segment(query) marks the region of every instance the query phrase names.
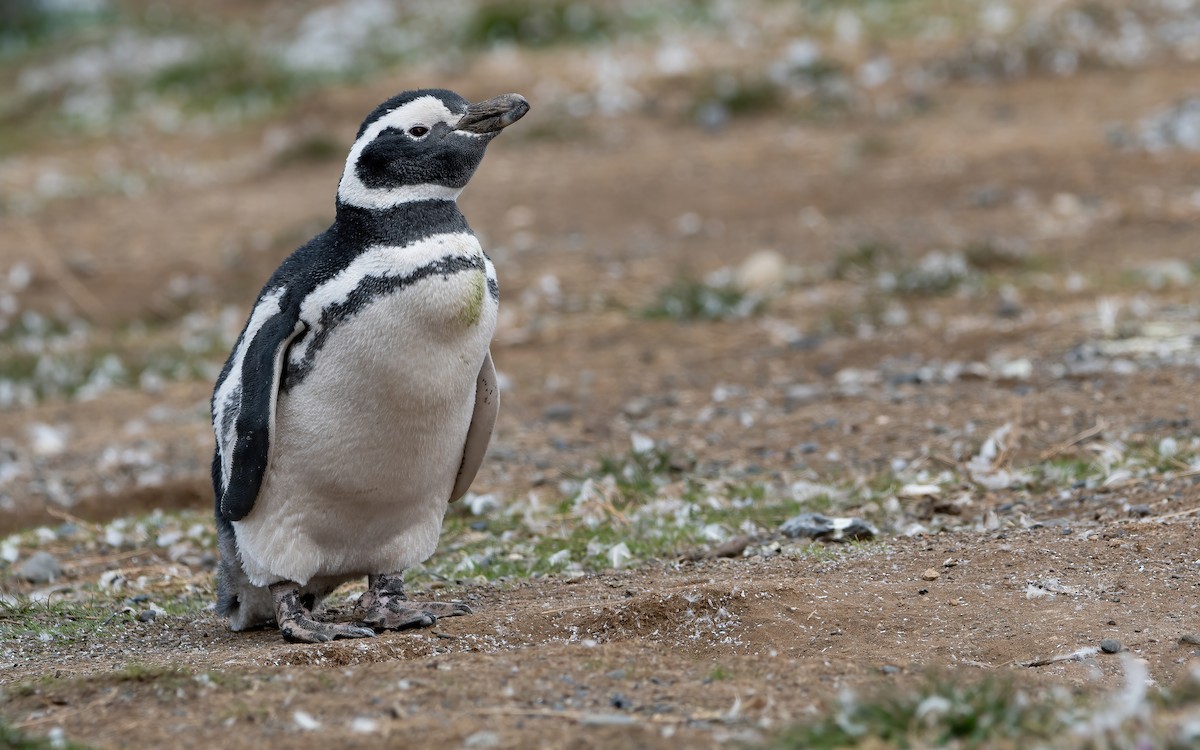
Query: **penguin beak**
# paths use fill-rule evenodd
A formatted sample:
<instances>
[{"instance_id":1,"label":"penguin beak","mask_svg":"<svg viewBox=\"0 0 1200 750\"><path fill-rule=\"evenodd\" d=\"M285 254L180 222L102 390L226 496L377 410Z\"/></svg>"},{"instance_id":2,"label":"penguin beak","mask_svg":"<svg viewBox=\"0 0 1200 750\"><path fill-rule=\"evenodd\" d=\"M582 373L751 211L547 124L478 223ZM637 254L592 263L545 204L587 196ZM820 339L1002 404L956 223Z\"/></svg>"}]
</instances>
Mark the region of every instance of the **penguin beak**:
<instances>
[{"instance_id":1,"label":"penguin beak","mask_svg":"<svg viewBox=\"0 0 1200 750\"><path fill-rule=\"evenodd\" d=\"M514 92L492 98L469 106L466 112L455 126L457 130L480 135L498 133L504 128L520 119L529 111L530 105L524 97Z\"/></svg>"}]
</instances>

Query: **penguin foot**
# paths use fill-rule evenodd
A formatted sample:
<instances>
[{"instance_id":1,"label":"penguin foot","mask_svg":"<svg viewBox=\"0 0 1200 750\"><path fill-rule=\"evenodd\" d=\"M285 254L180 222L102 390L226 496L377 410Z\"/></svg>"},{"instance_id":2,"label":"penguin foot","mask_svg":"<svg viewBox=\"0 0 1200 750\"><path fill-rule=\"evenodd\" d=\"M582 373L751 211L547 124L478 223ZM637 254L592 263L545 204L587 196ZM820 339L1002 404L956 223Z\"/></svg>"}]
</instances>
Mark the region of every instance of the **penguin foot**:
<instances>
[{"instance_id":1,"label":"penguin foot","mask_svg":"<svg viewBox=\"0 0 1200 750\"><path fill-rule=\"evenodd\" d=\"M401 574L370 575L370 589L360 597L355 609L355 616L363 623L377 629L392 630L431 626L437 622L438 618L471 614L473 610L465 604L448 602L410 602L403 587Z\"/></svg>"},{"instance_id":2,"label":"penguin foot","mask_svg":"<svg viewBox=\"0 0 1200 750\"><path fill-rule=\"evenodd\" d=\"M327 623L316 621L301 601L299 584L289 581L282 581L270 586L276 612L276 618L279 629L285 640L295 643L319 643L341 638L354 638L373 637L376 633L370 628L338 623Z\"/></svg>"}]
</instances>

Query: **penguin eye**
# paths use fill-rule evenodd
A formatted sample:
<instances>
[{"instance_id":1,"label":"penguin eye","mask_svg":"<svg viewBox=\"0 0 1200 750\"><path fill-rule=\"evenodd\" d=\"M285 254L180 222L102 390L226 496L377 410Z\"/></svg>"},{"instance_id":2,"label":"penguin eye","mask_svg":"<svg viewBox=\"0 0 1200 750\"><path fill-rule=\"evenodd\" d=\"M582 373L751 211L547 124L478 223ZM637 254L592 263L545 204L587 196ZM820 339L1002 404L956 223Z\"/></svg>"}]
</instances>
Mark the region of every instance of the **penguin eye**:
<instances>
[{"instance_id":1,"label":"penguin eye","mask_svg":"<svg viewBox=\"0 0 1200 750\"><path fill-rule=\"evenodd\" d=\"M428 127L421 125L417 125L412 127L407 131L409 135L415 138L419 138L425 136L429 131Z\"/></svg>"}]
</instances>

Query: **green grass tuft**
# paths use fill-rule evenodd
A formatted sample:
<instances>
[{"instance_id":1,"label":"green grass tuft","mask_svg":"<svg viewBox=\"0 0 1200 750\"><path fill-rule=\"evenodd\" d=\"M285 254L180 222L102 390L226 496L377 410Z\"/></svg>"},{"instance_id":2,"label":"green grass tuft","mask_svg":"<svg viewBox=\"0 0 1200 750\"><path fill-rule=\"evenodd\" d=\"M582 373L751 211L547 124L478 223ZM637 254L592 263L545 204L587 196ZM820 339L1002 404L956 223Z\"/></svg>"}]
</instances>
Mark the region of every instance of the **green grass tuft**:
<instances>
[{"instance_id":1,"label":"green grass tuft","mask_svg":"<svg viewBox=\"0 0 1200 750\"><path fill-rule=\"evenodd\" d=\"M160 70L149 83L158 93L179 102L184 113L235 113L241 117L263 114L293 98L306 88L305 77L290 71L272 56L259 53L254 46L233 38L220 37L205 44L202 53Z\"/></svg>"},{"instance_id":2,"label":"green grass tuft","mask_svg":"<svg viewBox=\"0 0 1200 750\"><path fill-rule=\"evenodd\" d=\"M22 54L61 37L113 20L115 15L105 4L91 6L87 3L49 3L38 0L6 0L0 3L0 61Z\"/></svg>"},{"instance_id":3,"label":"green grass tuft","mask_svg":"<svg viewBox=\"0 0 1200 750\"><path fill-rule=\"evenodd\" d=\"M48 738L31 736L12 726L3 719L0 719L0 747L9 750L82 750L87 746L68 741L54 741Z\"/></svg>"},{"instance_id":4,"label":"green grass tuft","mask_svg":"<svg viewBox=\"0 0 1200 750\"><path fill-rule=\"evenodd\" d=\"M946 678L933 678L921 688L912 690L894 688L861 702L847 695L831 717L787 730L768 746L774 750L831 750L865 745L872 747L956 747L960 748L1019 747L1024 743L1051 739L1064 730L1056 705L1048 701L1034 700L1010 681L990 680L963 685ZM995 744L1003 739L1017 744Z\"/></svg>"},{"instance_id":5,"label":"green grass tuft","mask_svg":"<svg viewBox=\"0 0 1200 750\"><path fill-rule=\"evenodd\" d=\"M830 272L830 277L837 280L852 280L859 281L872 277L875 273L892 259L896 252L891 246L872 242L866 242L849 249L838 252Z\"/></svg>"},{"instance_id":6,"label":"green grass tuft","mask_svg":"<svg viewBox=\"0 0 1200 750\"><path fill-rule=\"evenodd\" d=\"M659 290L656 301L642 311L643 315L650 318L663 318L680 321L715 320L729 320L750 317L763 311L764 303L761 298L750 295L730 284L715 285L693 279L683 278Z\"/></svg>"},{"instance_id":7,"label":"green grass tuft","mask_svg":"<svg viewBox=\"0 0 1200 750\"><path fill-rule=\"evenodd\" d=\"M500 0L478 4L465 26L463 41L467 46L485 46L502 43L534 47L544 47L556 44L594 41L605 37L616 31L617 21L605 6L579 2L533 2L529 0Z\"/></svg>"}]
</instances>

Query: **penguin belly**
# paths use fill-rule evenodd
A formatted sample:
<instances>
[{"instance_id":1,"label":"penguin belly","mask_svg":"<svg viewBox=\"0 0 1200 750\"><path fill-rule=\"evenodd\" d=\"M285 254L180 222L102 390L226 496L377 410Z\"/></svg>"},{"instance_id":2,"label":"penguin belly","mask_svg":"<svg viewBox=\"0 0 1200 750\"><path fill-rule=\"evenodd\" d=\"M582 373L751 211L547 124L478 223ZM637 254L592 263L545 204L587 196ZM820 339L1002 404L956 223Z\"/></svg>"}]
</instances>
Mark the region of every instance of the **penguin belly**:
<instances>
[{"instance_id":1,"label":"penguin belly","mask_svg":"<svg viewBox=\"0 0 1200 750\"><path fill-rule=\"evenodd\" d=\"M313 578L344 577L401 571L426 559L434 552L459 466L474 407L476 379L494 332L497 308L483 269L471 268L443 276L434 275L375 298L330 333L302 380L278 396L267 474L251 514L233 525L244 571L252 584L261 587L284 579L304 584Z\"/></svg>"}]
</instances>

